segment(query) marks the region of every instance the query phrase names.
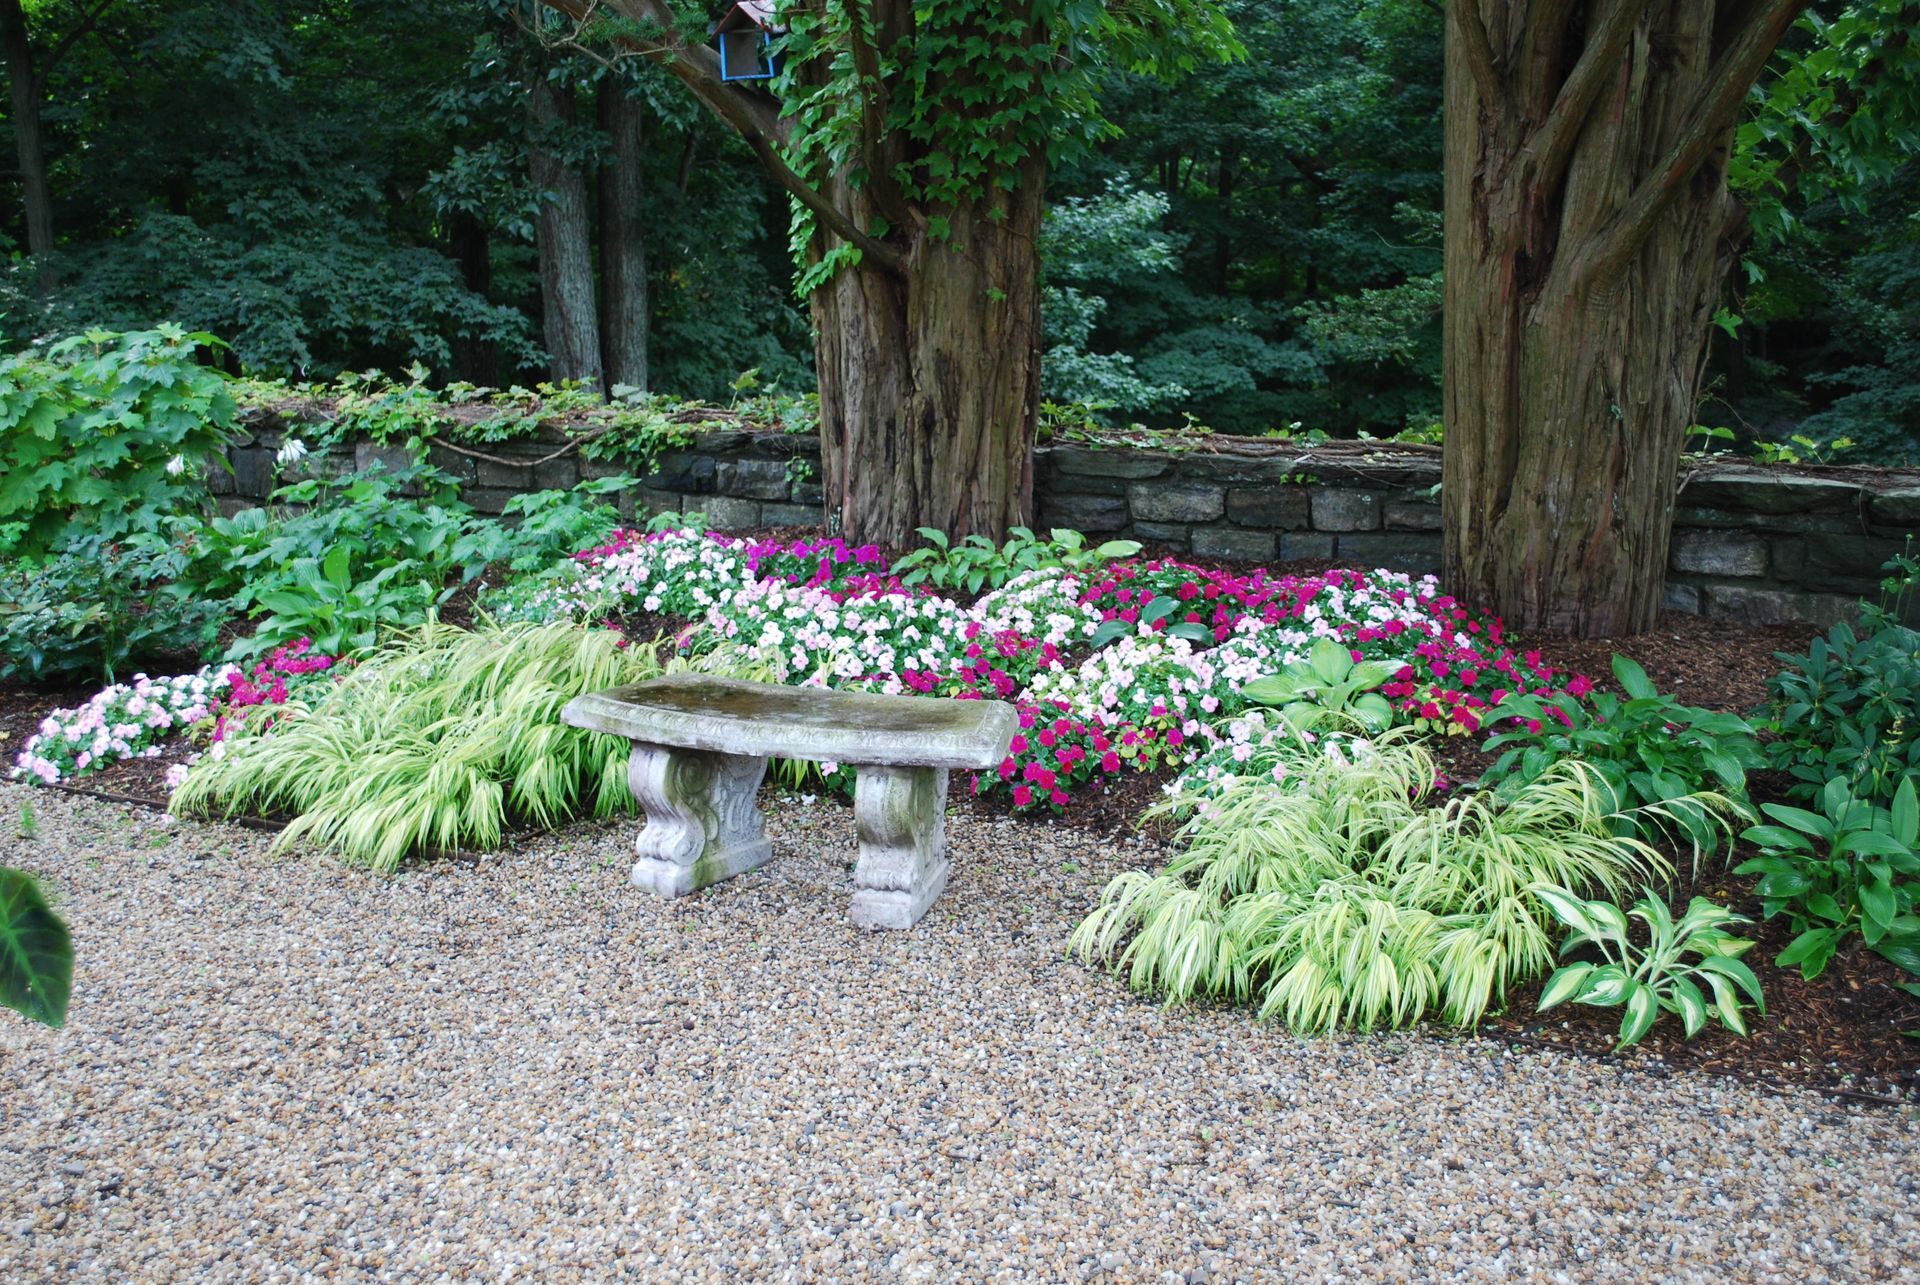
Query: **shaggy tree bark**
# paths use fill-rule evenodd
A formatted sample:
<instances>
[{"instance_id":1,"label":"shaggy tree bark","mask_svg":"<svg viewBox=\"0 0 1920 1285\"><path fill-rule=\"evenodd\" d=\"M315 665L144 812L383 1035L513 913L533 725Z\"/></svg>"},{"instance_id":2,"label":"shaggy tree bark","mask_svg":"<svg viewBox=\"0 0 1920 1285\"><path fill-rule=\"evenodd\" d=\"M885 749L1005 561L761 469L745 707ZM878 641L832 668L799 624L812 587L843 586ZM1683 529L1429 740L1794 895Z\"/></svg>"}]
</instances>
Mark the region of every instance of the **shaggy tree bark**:
<instances>
[{"instance_id":1,"label":"shaggy tree bark","mask_svg":"<svg viewBox=\"0 0 1920 1285\"><path fill-rule=\"evenodd\" d=\"M536 144L529 151L530 175L534 188L544 194L536 219L535 230L543 306L543 331L553 379L602 383L601 345L596 311L589 200L583 173L550 149L556 134L574 121L572 89L553 85L544 75L534 75L529 96Z\"/></svg>"},{"instance_id":2,"label":"shaggy tree bark","mask_svg":"<svg viewBox=\"0 0 1920 1285\"><path fill-rule=\"evenodd\" d=\"M1717 297L1745 221L1725 182L1733 129L1742 100L1806 0L1452 0L1446 52L1444 571L1450 590L1525 628L1590 637L1650 629L1661 605L1680 452L1696 406Z\"/></svg>"},{"instance_id":3,"label":"shaggy tree bark","mask_svg":"<svg viewBox=\"0 0 1920 1285\"><path fill-rule=\"evenodd\" d=\"M643 171L646 117L643 102L627 93L622 79L612 76L599 88L598 123L610 140L610 162L599 172L601 291L601 334L604 371L608 388L621 384L643 389L648 386L648 338L649 316L645 227L641 217L645 188Z\"/></svg>"},{"instance_id":4,"label":"shaggy tree bark","mask_svg":"<svg viewBox=\"0 0 1920 1285\"><path fill-rule=\"evenodd\" d=\"M877 540L898 547L918 542L916 527L1003 536L1008 527L1030 523L1033 429L1039 403L1040 301L1037 243L1042 215L1043 165L1029 163L1017 187L951 213L951 236L922 233L913 239L904 273L867 265L842 271L812 296L828 525L855 541ZM871 204L858 193L837 191L834 196L864 218Z\"/></svg>"}]
</instances>

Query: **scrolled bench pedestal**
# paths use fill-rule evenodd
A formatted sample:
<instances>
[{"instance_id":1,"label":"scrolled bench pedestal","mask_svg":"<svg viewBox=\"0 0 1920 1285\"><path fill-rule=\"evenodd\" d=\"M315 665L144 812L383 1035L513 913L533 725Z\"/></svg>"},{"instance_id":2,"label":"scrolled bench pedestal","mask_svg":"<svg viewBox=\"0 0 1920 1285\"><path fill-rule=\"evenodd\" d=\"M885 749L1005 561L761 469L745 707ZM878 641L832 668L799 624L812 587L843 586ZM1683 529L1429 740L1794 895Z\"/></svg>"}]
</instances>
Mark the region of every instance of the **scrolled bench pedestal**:
<instances>
[{"instance_id":1,"label":"scrolled bench pedestal","mask_svg":"<svg viewBox=\"0 0 1920 1285\"><path fill-rule=\"evenodd\" d=\"M1001 763L1018 722L1011 707L999 702L898 697L742 682L706 675L682 674L577 698L562 714L571 725L627 736L632 742L628 781L647 818L636 844L634 883L661 896L683 896L766 863L773 854L756 798L770 756L836 762L856 768L855 816L859 845L850 918L861 928L906 929L918 921L946 887L951 868L946 848L944 819L950 768L983 770Z\"/></svg>"},{"instance_id":2,"label":"scrolled bench pedestal","mask_svg":"<svg viewBox=\"0 0 1920 1285\"><path fill-rule=\"evenodd\" d=\"M767 759L680 749L634 742L629 762L628 781L648 820L636 842L637 859L632 877L635 885L664 896L683 896L770 861L773 852L756 798L767 767Z\"/></svg>"}]
</instances>

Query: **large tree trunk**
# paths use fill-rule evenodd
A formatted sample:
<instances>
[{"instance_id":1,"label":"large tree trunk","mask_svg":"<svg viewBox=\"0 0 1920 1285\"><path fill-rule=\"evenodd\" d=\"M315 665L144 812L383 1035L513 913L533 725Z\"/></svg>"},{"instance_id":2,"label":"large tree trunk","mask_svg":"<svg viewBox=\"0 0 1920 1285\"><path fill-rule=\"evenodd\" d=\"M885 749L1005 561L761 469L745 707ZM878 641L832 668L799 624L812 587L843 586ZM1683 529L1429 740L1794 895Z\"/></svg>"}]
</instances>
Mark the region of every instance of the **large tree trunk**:
<instances>
[{"instance_id":1,"label":"large tree trunk","mask_svg":"<svg viewBox=\"0 0 1920 1285\"><path fill-rule=\"evenodd\" d=\"M828 526L850 540L904 547L919 543L915 528L933 525L956 537L975 532L1003 539L1008 527L1031 522L1033 436L1039 400L1040 305L1037 246L1043 207L1044 169L1032 163L1014 189L949 212L950 238L923 232L914 239L905 273L894 273L867 265L843 270L812 295ZM859 193L836 194L857 207Z\"/></svg>"},{"instance_id":2,"label":"large tree trunk","mask_svg":"<svg viewBox=\"0 0 1920 1285\"><path fill-rule=\"evenodd\" d=\"M1726 185L1732 119L1702 131L1698 107L1732 35L1715 31L1715 0L1594 0L1554 34L1529 28L1540 7L1498 0L1457 0L1482 16L1507 99L1490 102L1461 21L1448 22L1446 144L1444 571L1451 592L1503 615L1512 626L1587 637L1637 633L1653 626L1662 601L1679 457L1696 409L1715 305L1743 221ZM1548 112L1582 96L1565 88L1584 45L1608 38L1620 45L1579 113L1555 124ZM1690 166L1675 163L1681 152L1698 155Z\"/></svg>"},{"instance_id":3,"label":"large tree trunk","mask_svg":"<svg viewBox=\"0 0 1920 1285\"><path fill-rule=\"evenodd\" d=\"M0 0L0 42L3 46L10 86L12 123L22 180L28 251L36 259L38 288L45 294L53 285L51 255L55 245L49 183L41 132L39 91L26 19L19 0Z\"/></svg>"},{"instance_id":4,"label":"large tree trunk","mask_svg":"<svg viewBox=\"0 0 1920 1285\"><path fill-rule=\"evenodd\" d=\"M574 121L574 106L572 89L557 87L536 70L530 92L530 107L535 123L535 140L528 159L533 186L544 194L536 219L536 237L543 308L543 331L553 379L602 383L601 349L596 312L589 201L583 173L549 149L558 133Z\"/></svg>"},{"instance_id":5,"label":"large tree trunk","mask_svg":"<svg viewBox=\"0 0 1920 1285\"><path fill-rule=\"evenodd\" d=\"M611 138L610 161L601 171L599 181L601 274L601 332L604 370L608 386L623 385L644 389L648 386L648 334L649 318L645 227L641 216L645 190L643 173L646 119L643 101L629 95L621 78L609 77L600 87L598 109L600 128Z\"/></svg>"}]
</instances>

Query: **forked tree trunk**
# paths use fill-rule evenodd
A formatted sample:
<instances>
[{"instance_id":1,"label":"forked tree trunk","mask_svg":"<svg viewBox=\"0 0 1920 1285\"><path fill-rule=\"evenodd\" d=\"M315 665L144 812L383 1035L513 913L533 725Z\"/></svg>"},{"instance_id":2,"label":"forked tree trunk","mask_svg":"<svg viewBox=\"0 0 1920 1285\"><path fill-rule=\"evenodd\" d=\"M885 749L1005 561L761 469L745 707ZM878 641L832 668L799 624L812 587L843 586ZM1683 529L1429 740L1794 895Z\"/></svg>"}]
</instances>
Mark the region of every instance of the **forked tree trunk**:
<instances>
[{"instance_id":1,"label":"forked tree trunk","mask_svg":"<svg viewBox=\"0 0 1920 1285\"><path fill-rule=\"evenodd\" d=\"M536 190L544 193L536 217L535 229L543 309L543 331L553 379L602 383L601 351L595 297L590 210L583 172L537 144L574 120L573 90L556 86L536 70L529 94L537 141L529 155L530 176Z\"/></svg>"},{"instance_id":2,"label":"forked tree trunk","mask_svg":"<svg viewBox=\"0 0 1920 1285\"><path fill-rule=\"evenodd\" d=\"M1652 627L1662 603L1679 458L1697 406L1715 306L1743 221L1726 184L1731 124L1698 133L1697 103L1731 37L1715 29L1715 0L1596 0L1562 30L1593 40L1616 17L1623 47L1597 83L1590 106L1556 130L1541 129L1546 107L1557 103L1582 44L1529 46L1528 6L1500 0L1456 0L1482 14L1510 99L1489 103L1459 21L1448 22L1446 164L1444 571L1451 592L1501 613L1512 626L1583 636L1632 634ZM1673 155L1688 135L1702 138L1698 163L1681 173Z\"/></svg>"},{"instance_id":3,"label":"forked tree trunk","mask_svg":"<svg viewBox=\"0 0 1920 1285\"><path fill-rule=\"evenodd\" d=\"M974 532L1002 539L1008 527L1031 522L1033 434L1039 401L1040 301L1036 247L1043 207L1044 169L1029 164L1015 189L948 212L949 238L923 232L914 239L904 274L863 266L842 271L812 295L828 525L849 539L906 547L920 542L915 528L933 525L957 537ZM858 193L835 194L857 206Z\"/></svg>"},{"instance_id":4,"label":"forked tree trunk","mask_svg":"<svg viewBox=\"0 0 1920 1285\"><path fill-rule=\"evenodd\" d=\"M610 76L600 87L597 111L600 127L610 138L609 162L599 175L601 294L601 334L604 372L609 392L616 384L645 389L648 385L648 336L649 318L644 200L645 107L643 101L628 94L623 80Z\"/></svg>"}]
</instances>

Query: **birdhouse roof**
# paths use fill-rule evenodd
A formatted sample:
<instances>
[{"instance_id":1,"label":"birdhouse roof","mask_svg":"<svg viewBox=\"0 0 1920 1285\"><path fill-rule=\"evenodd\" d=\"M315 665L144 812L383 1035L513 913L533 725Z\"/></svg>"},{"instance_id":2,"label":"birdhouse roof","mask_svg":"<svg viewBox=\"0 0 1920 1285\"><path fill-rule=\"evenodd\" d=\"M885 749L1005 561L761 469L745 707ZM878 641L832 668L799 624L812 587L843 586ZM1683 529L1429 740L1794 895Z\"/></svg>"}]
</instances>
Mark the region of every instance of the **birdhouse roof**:
<instances>
[{"instance_id":1,"label":"birdhouse roof","mask_svg":"<svg viewBox=\"0 0 1920 1285\"><path fill-rule=\"evenodd\" d=\"M763 30L770 31L776 30L774 15L774 0L736 0L714 25L714 32L720 32L738 29L750 23Z\"/></svg>"}]
</instances>

